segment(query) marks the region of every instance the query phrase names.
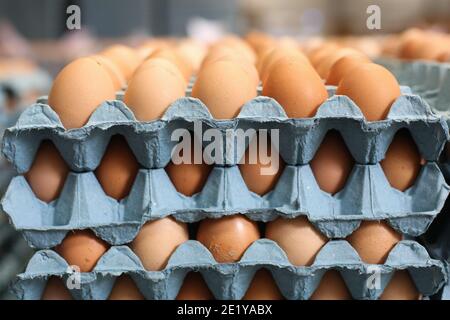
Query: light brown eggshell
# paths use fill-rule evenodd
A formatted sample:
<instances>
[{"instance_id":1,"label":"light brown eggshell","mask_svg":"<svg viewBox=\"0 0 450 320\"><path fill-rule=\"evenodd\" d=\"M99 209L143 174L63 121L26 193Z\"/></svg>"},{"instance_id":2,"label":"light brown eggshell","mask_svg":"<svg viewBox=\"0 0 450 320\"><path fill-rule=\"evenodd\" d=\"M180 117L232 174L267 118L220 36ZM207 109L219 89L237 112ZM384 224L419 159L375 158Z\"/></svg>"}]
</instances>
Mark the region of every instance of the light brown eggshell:
<instances>
[{"instance_id":1,"label":"light brown eggshell","mask_svg":"<svg viewBox=\"0 0 450 320\"><path fill-rule=\"evenodd\" d=\"M108 73L102 65L92 58L81 58L72 62L63 68L54 81L48 97L48 103L53 110L57 113L63 125L67 129L82 127L88 120L91 115L102 102L115 99L115 91L113 83Z\"/></svg>"},{"instance_id":2,"label":"light brown eggshell","mask_svg":"<svg viewBox=\"0 0 450 320\"><path fill-rule=\"evenodd\" d=\"M51 276L48 280L45 288L41 296L40 300L73 300L73 298L70 292L66 287L64 284L64 279L53 276Z\"/></svg>"},{"instance_id":3,"label":"light brown eggshell","mask_svg":"<svg viewBox=\"0 0 450 320\"><path fill-rule=\"evenodd\" d=\"M139 290L137 286L131 277L127 275L120 275L116 280L113 287L111 292L107 300L145 300L145 298Z\"/></svg>"},{"instance_id":4,"label":"light brown eggshell","mask_svg":"<svg viewBox=\"0 0 450 320\"><path fill-rule=\"evenodd\" d=\"M401 95L400 87L396 79L387 69L379 65L371 63L366 63L358 65L346 74L340 82L336 92L337 95L346 95L354 101L361 110L365 117L369 121L376 121L385 119L393 102Z\"/></svg>"},{"instance_id":5,"label":"light brown eggshell","mask_svg":"<svg viewBox=\"0 0 450 320\"><path fill-rule=\"evenodd\" d=\"M242 106L256 96L256 88L254 80L249 76L244 67L237 63L232 61L217 61L206 66L201 70L193 87L191 96L200 99L208 108L215 119L230 119L237 116Z\"/></svg>"},{"instance_id":6,"label":"light brown eggshell","mask_svg":"<svg viewBox=\"0 0 450 320\"><path fill-rule=\"evenodd\" d=\"M326 82L329 86L330 85L338 86L340 81L345 77L348 72L349 72L360 63L367 63L371 61L367 57L359 55L348 55L343 57L342 57L335 62L332 66L328 75Z\"/></svg>"},{"instance_id":7,"label":"light brown eggshell","mask_svg":"<svg viewBox=\"0 0 450 320\"><path fill-rule=\"evenodd\" d=\"M274 241L284 250L290 262L296 266L307 266L313 263L317 254L323 246L328 240L325 236L320 233L307 219L306 217L298 217L293 219L289 219L279 218L266 224L266 233L265 237Z\"/></svg>"},{"instance_id":8,"label":"light brown eggshell","mask_svg":"<svg viewBox=\"0 0 450 320\"><path fill-rule=\"evenodd\" d=\"M342 48L330 54L323 58L317 66L316 69L319 75L322 79L327 79L331 69L334 63L338 61L340 58L351 55L358 55L363 56L365 55L355 49L349 48Z\"/></svg>"},{"instance_id":9,"label":"light brown eggshell","mask_svg":"<svg viewBox=\"0 0 450 320\"><path fill-rule=\"evenodd\" d=\"M130 246L131 248L140 259L143 265L146 270L155 271L161 270L165 268L170 257L178 246L189 239L188 230L186 224L169 217L147 222L142 228Z\"/></svg>"},{"instance_id":10,"label":"light brown eggshell","mask_svg":"<svg viewBox=\"0 0 450 320\"><path fill-rule=\"evenodd\" d=\"M323 191L334 194L341 190L345 185L346 181L352 170L354 164L354 160L347 147L341 135L337 131L333 130L328 132L324 138L310 163L311 169L319 186Z\"/></svg>"},{"instance_id":11,"label":"light brown eggshell","mask_svg":"<svg viewBox=\"0 0 450 320\"><path fill-rule=\"evenodd\" d=\"M126 80L122 72L121 71L111 60L104 56L98 55L97 55L90 56L101 65L108 73L110 77L113 82L114 88L115 90L119 90L126 86Z\"/></svg>"},{"instance_id":12,"label":"light brown eggshell","mask_svg":"<svg viewBox=\"0 0 450 320\"><path fill-rule=\"evenodd\" d=\"M242 300L285 300L281 293L274 280L271 273L266 269L261 269L256 272L248 289Z\"/></svg>"},{"instance_id":13,"label":"light brown eggshell","mask_svg":"<svg viewBox=\"0 0 450 320\"><path fill-rule=\"evenodd\" d=\"M177 74L172 72L165 66L155 63L154 65L145 67L134 74L129 84L124 96L124 102L133 112L136 118L140 121L150 121L160 118L164 113L171 103L185 96L185 83L181 81Z\"/></svg>"},{"instance_id":14,"label":"light brown eggshell","mask_svg":"<svg viewBox=\"0 0 450 320\"><path fill-rule=\"evenodd\" d=\"M417 300L421 299L421 295L418 291L408 271L404 270L400 270L395 272L379 299L380 300Z\"/></svg>"},{"instance_id":15,"label":"light brown eggshell","mask_svg":"<svg viewBox=\"0 0 450 320\"><path fill-rule=\"evenodd\" d=\"M401 191L404 191L411 187L414 183L421 170L421 164L422 158L416 145L408 130L404 129L397 132L388 148L384 158L380 163L385 175L391 186Z\"/></svg>"},{"instance_id":16,"label":"light brown eggshell","mask_svg":"<svg viewBox=\"0 0 450 320\"><path fill-rule=\"evenodd\" d=\"M290 118L304 118L313 117L321 104L328 98L328 94L325 85L312 67L301 60L297 58L288 57L281 59L275 63L263 87L262 95L271 97L278 101L284 109Z\"/></svg>"},{"instance_id":17,"label":"light brown eggshell","mask_svg":"<svg viewBox=\"0 0 450 320\"><path fill-rule=\"evenodd\" d=\"M201 221L197 233L197 240L201 242L205 247L209 249L217 262L222 263L238 262L246 250L252 243L260 238L260 234L257 224L244 216L237 214L236 215L228 216L217 219L206 219Z\"/></svg>"},{"instance_id":18,"label":"light brown eggshell","mask_svg":"<svg viewBox=\"0 0 450 320\"><path fill-rule=\"evenodd\" d=\"M171 62L178 67L187 82L189 81L193 73L193 68L190 63L190 62L185 60L177 51L173 49L169 49L165 48L166 49L158 49L153 52L150 56L149 58L160 58L165 59Z\"/></svg>"},{"instance_id":19,"label":"light brown eggshell","mask_svg":"<svg viewBox=\"0 0 450 320\"><path fill-rule=\"evenodd\" d=\"M319 285L311 296L309 300L351 300L352 297L342 277L338 271L334 270L328 270L323 276Z\"/></svg>"},{"instance_id":20,"label":"light brown eggshell","mask_svg":"<svg viewBox=\"0 0 450 320\"><path fill-rule=\"evenodd\" d=\"M112 45L101 52L100 55L104 56L112 61L121 71L126 80L128 80L139 65L142 61L141 57L138 52L134 49L130 47L123 45Z\"/></svg>"},{"instance_id":21,"label":"light brown eggshell","mask_svg":"<svg viewBox=\"0 0 450 320\"><path fill-rule=\"evenodd\" d=\"M116 135L112 137L104 155L99 165L95 171L95 174L98 180L106 194L111 197L118 200L125 198L129 194L139 169L139 165L135 157L127 143L124 137Z\"/></svg>"},{"instance_id":22,"label":"light brown eggshell","mask_svg":"<svg viewBox=\"0 0 450 320\"><path fill-rule=\"evenodd\" d=\"M94 232L87 230L78 230L76 231L70 231L59 245L54 249L58 254L64 258L69 265L79 266L80 272L91 272L103 254L109 249L109 245L107 243L95 236Z\"/></svg>"},{"instance_id":23,"label":"light brown eggshell","mask_svg":"<svg viewBox=\"0 0 450 320\"><path fill-rule=\"evenodd\" d=\"M402 236L385 222L375 221L363 221L358 229L354 231L351 235L347 237L347 240L358 253L363 262L371 264L383 264L392 248L402 239Z\"/></svg>"},{"instance_id":24,"label":"light brown eggshell","mask_svg":"<svg viewBox=\"0 0 450 320\"><path fill-rule=\"evenodd\" d=\"M25 177L37 198L48 203L56 199L59 195L64 186L65 181L69 172L69 168L52 142L48 141L43 141L40 146L35 156L35 158L29 170L25 175Z\"/></svg>"},{"instance_id":25,"label":"light brown eggshell","mask_svg":"<svg viewBox=\"0 0 450 320\"><path fill-rule=\"evenodd\" d=\"M251 142L244 155L244 158L239 165L239 167L242 177L246 184L249 190L262 196L272 190L276 185L284 169L285 165L284 161L279 155L278 151L274 148L269 139L267 151L262 152L268 155L268 158L277 157L278 159L278 168L275 167L275 163L262 164L259 155L259 141L256 136ZM250 153L256 152L256 163L250 158Z\"/></svg>"},{"instance_id":26,"label":"light brown eggshell","mask_svg":"<svg viewBox=\"0 0 450 320\"><path fill-rule=\"evenodd\" d=\"M199 272L189 272L186 276L181 287L179 292L175 300L214 300L214 297L203 278Z\"/></svg>"}]
</instances>

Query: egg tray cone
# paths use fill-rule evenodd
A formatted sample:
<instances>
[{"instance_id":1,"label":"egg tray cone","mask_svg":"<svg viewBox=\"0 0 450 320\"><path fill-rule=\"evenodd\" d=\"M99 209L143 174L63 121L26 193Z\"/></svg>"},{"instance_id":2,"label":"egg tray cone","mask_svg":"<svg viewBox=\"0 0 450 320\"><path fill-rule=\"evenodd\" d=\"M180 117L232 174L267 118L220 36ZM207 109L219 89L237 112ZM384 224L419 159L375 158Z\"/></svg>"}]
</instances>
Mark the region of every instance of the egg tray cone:
<instances>
[{"instance_id":1,"label":"egg tray cone","mask_svg":"<svg viewBox=\"0 0 450 320\"><path fill-rule=\"evenodd\" d=\"M443 285L447 278L444 265L439 261L431 259L424 248L414 241L403 240L393 247L384 265L370 265L362 262L355 250L344 240L330 241L320 250L311 266L295 267L289 262L285 253L275 242L267 239L259 239L249 247L239 262L222 264L216 262L210 252L199 242L191 240L184 243L177 248L163 271L146 271L139 259L127 246L113 247L103 255L92 272L74 274L65 260L54 251L46 250L37 252L29 262L25 273L18 275L12 288L19 299L40 299L49 276L57 276L73 284L78 280L79 287L72 287L71 294L75 299L92 300L100 300L107 299L113 287L115 279L122 274L129 274L146 299L175 299L187 273L191 271L199 271L216 299L241 299L247 290L256 271L262 268L269 270L284 297L288 299L308 299L318 286L322 277L328 269L338 270L354 299L377 299L382 293L395 271L402 270L408 271L418 291L426 296L436 293ZM372 287L366 285L372 283L367 280L375 274L379 275L379 284Z\"/></svg>"},{"instance_id":2,"label":"egg tray cone","mask_svg":"<svg viewBox=\"0 0 450 320\"><path fill-rule=\"evenodd\" d=\"M103 103L94 112L84 127L68 130L64 128L57 114L42 100L26 109L13 127L6 130L1 149L6 157L20 173L28 171L42 140L51 140L72 170L80 172L93 170L98 166L107 147L112 135L123 135L141 166L145 168L163 168L170 162L173 148L178 144L178 139L170 139L176 129L192 130L197 127L202 127L202 133L211 128L216 129L215 133L221 143L217 143L217 156L214 160L205 153L204 156L219 165L232 165L239 162L247 147L247 143L238 143L233 139L241 130L254 129L267 129L269 134L275 134L271 129L276 129L279 134L279 145L275 146L286 163L292 165L302 165L310 162L328 131L334 129L340 132L351 154L358 164L375 164L382 160L396 132L407 127L423 158L428 161L436 161L449 137L448 126L442 118L434 114L426 103L417 95L404 94L396 100L392 106L386 120L371 122L367 122L360 110L348 97L335 95L330 97L319 109L313 118L289 119L280 105L271 98L260 96L245 104L236 118L231 120L214 120L206 107L199 99L186 97L175 101L166 111L161 119L148 122L138 122L132 112L123 102L116 100ZM204 147L211 143L203 141Z\"/></svg>"},{"instance_id":3,"label":"egg tray cone","mask_svg":"<svg viewBox=\"0 0 450 320\"><path fill-rule=\"evenodd\" d=\"M237 166L213 168L201 192L189 197L178 193L164 169L143 169L139 170L129 195L120 202L106 195L93 172L69 173L59 198L50 203L43 202L36 197L24 176L17 176L13 178L1 202L2 207L16 228L22 232L30 245L37 248L50 248L60 243L69 230L90 228L101 238L114 246L132 241L146 221L158 219L171 215L180 221L192 223L208 217L219 217L239 213L244 214L253 220L267 222L279 216L289 218L304 215L328 238L343 238L357 229L363 220L387 220L391 226L401 233L416 236L424 233L444 204L450 189L435 162L424 165L414 185L404 192L394 189L387 180L380 165L355 165L344 188L334 196L321 190L309 165L297 166L286 166L274 189L262 197L248 190Z\"/></svg>"},{"instance_id":4,"label":"egg tray cone","mask_svg":"<svg viewBox=\"0 0 450 320\"><path fill-rule=\"evenodd\" d=\"M43 93L48 91L51 87L52 81L51 77L45 71L41 70L37 70L27 74L21 74L4 77L0 78L0 89L5 88L12 91L14 95L20 98L24 97L28 92L32 91L39 92Z\"/></svg>"}]
</instances>

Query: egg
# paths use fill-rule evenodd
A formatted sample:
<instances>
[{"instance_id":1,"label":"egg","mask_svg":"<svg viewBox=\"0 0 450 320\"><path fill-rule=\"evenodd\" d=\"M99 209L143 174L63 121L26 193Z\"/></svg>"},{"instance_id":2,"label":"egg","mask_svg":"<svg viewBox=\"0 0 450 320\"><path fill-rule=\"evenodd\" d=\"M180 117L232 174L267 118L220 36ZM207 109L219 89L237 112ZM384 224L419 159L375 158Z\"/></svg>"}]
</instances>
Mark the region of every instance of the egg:
<instances>
[{"instance_id":1,"label":"egg","mask_svg":"<svg viewBox=\"0 0 450 320\"><path fill-rule=\"evenodd\" d=\"M313 67L316 68L322 60L340 48L337 44L333 43L325 43L321 45L312 50L308 53L308 57Z\"/></svg>"},{"instance_id":2,"label":"egg","mask_svg":"<svg viewBox=\"0 0 450 320\"><path fill-rule=\"evenodd\" d=\"M275 64L281 59L290 57L295 58L307 64L309 64L308 58L297 49L281 46L274 49L269 52L261 59L260 69L259 71L263 86L265 84L270 73Z\"/></svg>"},{"instance_id":3,"label":"egg","mask_svg":"<svg viewBox=\"0 0 450 320\"><path fill-rule=\"evenodd\" d=\"M359 56L363 56L364 58L364 54L354 49L350 48L342 48L340 49L335 51L323 58L318 64L316 68L317 71L319 75L322 79L327 79L331 69L335 62L336 62L340 59L346 56L354 55Z\"/></svg>"},{"instance_id":4,"label":"egg","mask_svg":"<svg viewBox=\"0 0 450 320\"><path fill-rule=\"evenodd\" d=\"M325 272L325 273L321 279L319 285L309 299L312 300L351 300L352 297L342 277L338 271L334 270L330 270Z\"/></svg>"},{"instance_id":5,"label":"egg","mask_svg":"<svg viewBox=\"0 0 450 320\"><path fill-rule=\"evenodd\" d=\"M160 58L149 58L142 63L136 71L135 74L144 70L148 68L163 68L168 72L177 77L178 80L183 84L183 88L187 87L188 83L179 69L174 63L166 59Z\"/></svg>"},{"instance_id":6,"label":"egg","mask_svg":"<svg viewBox=\"0 0 450 320\"><path fill-rule=\"evenodd\" d=\"M327 133L316 152L313 159L310 162L310 166L318 185L319 185L320 189L331 194L335 194L343 188L352 170L354 163L354 161L344 141L339 132L332 130Z\"/></svg>"},{"instance_id":7,"label":"egg","mask_svg":"<svg viewBox=\"0 0 450 320\"><path fill-rule=\"evenodd\" d=\"M132 278L128 275L124 274L115 279L114 285L108 298L108 300L145 300L145 298L139 290Z\"/></svg>"},{"instance_id":8,"label":"egg","mask_svg":"<svg viewBox=\"0 0 450 320\"><path fill-rule=\"evenodd\" d=\"M56 199L59 195L64 186L65 181L69 172L69 168L52 142L47 140L42 142L36 154L33 162L29 170L24 176L36 197L41 200L48 203Z\"/></svg>"},{"instance_id":9,"label":"egg","mask_svg":"<svg viewBox=\"0 0 450 320\"><path fill-rule=\"evenodd\" d=\"M92 58L80 58L67 65L56 77L54 81L48 97L48 103L53 110L57 113L63 125L67 129L82 127L88 120L91 115L102 102L115 99L115 91L113 83L108 73L102 65Z\"/></svg>"},{"instance_id":10,"label":"egg","mask_svg":"<svg viewBox=\"0 0 450 320\"><path fill-rule=\"evenodd\" d=\"M296 266L308 266L313 263L317 254L328 240L325 236L320 233L307 219L304 216L291 219L279 218L266 224L266 228L265 237L274 241L283 249L291 263Z\"/></svg>"},{"instance_id":11,"label":"egg","mask_svg":"<svg viewBox=\"0 0 450 320\"><path fill-rule=\"evenodd\" d=\"M259 269L255 274L250 285L242 299L245 300L283 300L284 298L281 293L274 280L271 273L266 269Z\"/></svg>"},{"instance_id":12,"label":"egg","mask_svg":"<svg viewBox=\"0 0 450 320\"><path fill-rule=\"evenodd\" d=\"M76 230L78 231L69 232L61 243L54 249L58 254L65 259L68 264L72 266L77 266L81 272L90 272L95 266L104 253L109 249L109 245L101 239L97 238L93 232L89 230Z\"/></svg>"},{"instance_id":13,"label":"egg","mask_svg":"<svg viewBox=\"0 0 450 320\"><path fill-rule=\"evenodd\" d=\"M194 163L194 144L192 140L191 147L191 152L190 163L185 163L175 164L171 162L164 168L177 191L187 196L191 196L201 191L211 171L212 167L211 165L208 165L202 161L202 163ZM180 157L183 157L183 151L180 151Z\"/></svg>"},{"instance_id":14,"label":"egg","mask_svg":"<svg viewBox=\"0 0 450 320\"><path fill-rule=\"evenodd\" d=\"M274 64L268 77L263 86L262 96L271 97L278 101L284 109L290 118L300 118L313 117L321 104L329 97L325 86L319 76L310 65L297 58L288 57L281 59Z\"/></svg>"},{"instance_id":15,"label":"egg","mask_svg":"<svg viewBox=\"0 0 450 320\"><path fill-rule=\"evenodd\" d=\"M199 69L201 65L202 61L206 54L207 50L202 43L191 39L185 39L180 42L177 46L177 51L180 56L192 66L194 72L196 73Z\"/></svg>"},{"instance_id":16,"label":"egg","mask_svg":"<svg viewBox=\"0 0 450 320\"><path fill-rule=\"evenodd\" d=\"M332 66L326 80L326 84L331 85L338 86L340 81L345 77L348 72L349 72L355 67L362 63L367 63L371 61L365 56L359 55L348 55L343 57L342 57L335 62Z\"/></svg>"},{"instance_id":17,"label":"egg","mask_svg":"<svg viewBox=\"0 0 450 320\"><path fill-rule=\"evenodd\" d=\"M408 130L404 129L397 132L387 150L384 158L380 163L386 177L392 187L401 191L405 191L413 185L421 169L421 165L422 159L418 149Z\"/></svg>"},{"instance_id":18,"label":"egg","mask_svg":"<svg viewBox=\"0 0 450 320\"><path fill-rule=\"evenodd\" d=\"M147 222L141 229L136 237L133 241L130 246L133 251L140 259L145 269L151 271L163 270L165 268L170 257L179 245L190 239L186 224L175 220L171 217L167 217L156 220Z\"/></svg>"},{"instance_id":19,"label":"egg","mask_svg":"<svg viewBox=\"0 0 450 320\"><path fill-rule=\"evenodd\" d=\"M277 150L274 148L269 139L267 150L262 150L263 155L267 155L267 158L262 160L260 156L259 140L256 136L250 143L239 165L240 172L249 190L262 196L272 190L276 185L283 171L285 165ZM269 163L263 163L269 160Z\"/></svg>"},{"instance_id":20,"label":"egg","mask_svg":"<svg viewBox=\"0 0 450 320\"><path fill-rule=\"evenodd\" d=\"M53 276L51 276L47 281L46 285L42 294L40 300L73 300L73 298L70 292L64 284L64 279Z\"/></svg>"},{"instance_id":21,"label":"egg","mask_svg":"<svg viewBox=\"0 0 450 320\"><path fill-rule=\"evenodd\" d=\"M214 300L214 296L209 289L203 278L199 272L189 272L184 279L183 284L180 289L176 298L176 300Z\"/></svg>"},{"instance_id":22,"label":"egg","mask_svg":"<svg viewBox=\"0 0 450 320\"><path fill-rule=\"evenodd\" d=\"M124 45L120 45L116 44L111 46L100 52L100 56L101 55L109 59L118 67L122 74L127 81L142 61L140 56L138 52L134 49Z\"/></svg>"},{"instance_id":23,"label":"egg","mask_svg":"<svg viewBox=\"0 0 450 320\"><path fill-rule=\"evenodd\" d=\"M193 73L193 68L188 61L185 60L176 50L170 49L157 49L151 54L149 58L160 58L165 59L176 65L183 75L186 81L189 81Z\"/></svg>"},{"instance_id":24,"label":"egg","mask_svg":"<svg viewBox=\"0 0 450 320\"><path fill-rule=\"evenodd\" d=\"M90 56L107 71L113 83L114 88L115 90L119 90L124 87L126 86L126 80L123 75L119 68L109 59L106 57L99 55Z\"/></svg>"},{"instance_id":25,"label":"egg","mask_svg":"<svg viewBox=\"0 0 450 320\"><path fill-rule=\"evenodd\" d=\"M336 95L346 95L356 103L368 121L376 121L385 119L393 102L401 95L399 84L393 75L386 69L379 65L371 63L359 64L345 75L340 82L336 91Z\"/></svg>"},{"instance_id":26,"label":"egg","mask_svg":"<svg viewBox=\"0 0 450 320\"><path fill-rule=\"evenodd\" d=\"M421 295L418 291L407 269L395 272L382 294L379 298L381 300L417 300L421 299Z\"/></svg>"},{"instance_id":27,"label":"egg","mask_svg":"<svg viewBox=\"0 0 450 320\"><path fill-rule=\"evenodd\" d=\"M383 264L392 248L402 239L401 235L389 226L386 222L374 221L363 221L360 225L358 229L354 231L351 235L347 237L347 240L358 253L363 262L371 264Z\"/></svg>"},{"instance_id":28,"label":"egg","mask_svg":"<svg viewBox=\"0 0 450 320\"><path fill-rule=\"evenodd\" d=\"M139 165L135 157L127 143L124 137L117 135L112 137L100 163L94 172L105 193L112 198L119 200L124 198L129 194L134 182L139 169Z\"/></svg>"},{"instance_id":29,"label":"egg","mask_svg":"<svg viewBox=\"0 0 450 320\"><path fill-rule=\"evenodd\" d=\"M236 215L227 216L216 219L205 219L200 222L197 233L197 240L203 244L206 248L210 250L216 261L220 263L229 263L239 261L244 253L251 244L260 238L260 234L257 223L250 220L244 216L236 214Z\"/></svg>"},{"instance_id":30,"label":"egg","mask_svg":"<svg viewBox=\"0 0 450 320\"><path fill-rule=\"evenodd\" d=\"M256 60L256 55L252 48L245 42L238 37L233 35L229 35L224 37L219 40L219 44L231 47L239 51L242 56L246 59L253 64L255 64Z\"/></svg>"},{"instance_id":31,"label":"egg","mask_svg":"<svg viewBox=\"0 0 450 320\"><path fill-rule=\"evenodd\" d=\"M161 118L164 113L171 103L185 96L185 82L181 81L177 74L171 71L169 68L158 63L153 64L155 65L145 67L134 74L124 95L124 102L133 112L137 120L142 121L149 121Z\"/></svg>"},{"instance_id":32,"label":"egg","mask_svg":"<svg viewBox=\"0 0 450 320\"><path fill-rule=\"evenodd\" d=\"M239 64L233 61L217 61L206 66L201 70L197 78L193 87L191 96L200 99L208 108L214 118L219 119L230 119L237 116L242 106L256 96L256 88L255 83L243 67Z\"/></svg>"}]
</instances>

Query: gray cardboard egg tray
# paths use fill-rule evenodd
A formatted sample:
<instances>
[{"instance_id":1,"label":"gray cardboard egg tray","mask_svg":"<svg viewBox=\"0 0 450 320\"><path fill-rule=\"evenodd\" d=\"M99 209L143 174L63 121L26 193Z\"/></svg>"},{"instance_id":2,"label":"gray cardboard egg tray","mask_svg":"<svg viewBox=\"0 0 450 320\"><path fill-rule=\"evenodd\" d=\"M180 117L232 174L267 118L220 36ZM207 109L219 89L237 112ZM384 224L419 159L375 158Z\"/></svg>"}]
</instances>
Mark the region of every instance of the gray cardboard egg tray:
<instances>
[{"instance_id":1,"label":"gray cardboard egg tray","mask_svg":"<svg viewBox=\"0 0 450 320\"><path fill-rule=\"evenodd\" d=\"M31 91L41 92L42 93L47 92L50 88L52 82L51 78L45 71L41 70L37 70L29 74L21 74L4 77L0 78L0 92L2 88L6 88L12 91L18 98L22 97Z\"/></svg>"},{"instance_id":2,"label":"gray cardboard egg tray","mask_svg":"<svg viewBox=\"0 0 450 320\"><path fill-rule=\"evenodd\" d=\"M170 106L161 120L145 123L136 121L131 111L120 101L105 102L95 111L86 126L80 129L64 130L57 114L47 105L38 103L25 110L14 127L7 129L3 143L3 153L21 174L28 170L41 141L47 139L52 140L73 171L68 176L59 199L48 204L37 199L23 176L18 176L13 179L2 201L3 210L9 215L16 228L22 231L30 245L37 248L50 248L60 243L69 230L90 228L101 238L113 245L125 244L133 240L144 222L170 215L184 222L194 222L206 217L213 217L241 213L259 221L270 221L278 216L291 217L306 215L317 228L329 238L343 238L356 230L362 220L386 220L401 233L416 236L424 232L442 206L449 192L449 188L435 162L448 137L448 127L441 118L433 114L427 105L418 96L404 95L395 102L386 121L366 122L361 112L346 96L333 96L323 105L313 119L288 119L280 105L270 98L258 97L244 106L236 120L214 121L206 107L197 99L182 98ZM287 165L274 190L262 197L248 191L237 166L215 166L201 192L190 198L177 193L163 167L169 162L172 145L169 137L174 128L188 127L198 118L208 127L231 128L282 128L280 152ZM142 167L129 194L124 200L118 201L105 195L92 170L99 164L110 137L116 134L124 135ZM320 190L308 164L329 129L338 129L357 163L348 179L346 187L334 196ZM390 186L378 162L383 156L395 134L401 128L408 128L423 157L428 160L414 186L403 193Z\"/></svg>"},{"instance_id":3,"label":"gray cardboard egg tray","mask_svg":"<svg viewBox=\"0 0 450 320\"><path fill-rule=\"evenodd\" d=\"M355 250L344 240L330 241L320 250L311 266L296 267L291 264L282 249L273 240L261 239L256 241L248 248L238 263L217 263L206 247L194 240L190 240L180 245L171 256L165 269L161 271L146 271L137 256L126 246L112 247L102 256L92 272L75 274L63 258L52 250L38 251L30 261L24 273L18 276L12 288L19 299L40 299L48 278L52 276L60 277L72 284L70 292L75 299L92 300L102 300L107 299L114 285L115 279L124 273L130 276L146 299L175 299L187 273L192 271L200 272L216 299L241 299L247 290L256 271L262 268L270 270L278 287L285 298L296 300L309 298L318 286L322 277L328 269L338 270L354 299L377 299L382 293L396 270L407 270L411 276L418 291L425 296L429 296L437 292L443 285L447 279L444 265L440 261L431 259L425 249L416 242L407 240L401 241L392 249L384 265L372 265L363 263Z\"/></svg>"}]
</instances>

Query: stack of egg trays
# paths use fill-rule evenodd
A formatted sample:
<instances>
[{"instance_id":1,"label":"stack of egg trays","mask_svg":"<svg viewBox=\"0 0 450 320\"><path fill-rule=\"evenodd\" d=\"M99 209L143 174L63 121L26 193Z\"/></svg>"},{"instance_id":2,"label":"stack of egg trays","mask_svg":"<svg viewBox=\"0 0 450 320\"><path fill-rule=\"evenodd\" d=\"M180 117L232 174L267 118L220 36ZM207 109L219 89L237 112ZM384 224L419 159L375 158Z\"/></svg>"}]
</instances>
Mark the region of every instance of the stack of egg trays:
<instances>
[{"instance_id":1,"label":"stack of egg trays","mask_svg":"<svg viewBox=\"0 0 450 320\"><path fill-rule=\"evenodd\" d=\"M422 96L428 103L436 114L443 116L447 123L450 124L450 64L437 62L416 60L417 61L404 61L396 59L385 59L379 61L395 74L401 84L410 86L413 92ZM421 241L426 247L432 256L446 262L450 262L450 238L448 235L450 232L450 199L448 199L442 211L426 233L421 237ZM446 156L442 155L439 161L440 168L448 182L450 179L450 159ZM445 286L436 298L450 300L450 284Z\"/></svg>"},{"instance_id":2,"label":"stack of egg trays","mask_svg":"<svg viewBox=\"0 0 450 320\"><path fill-rule=\"evenodd\" d=\"M444 203L449 190L436 161L449 136L447 124L441 117L435 115L421 98L406 92L393 105L386 120L368 123L360 110L348 97L334 95L335 88L329 88L330 96L312 119L289 119L280 105L273 99L260 96L245 104L236 119L215 121L202 101L188 97L177 100L167 110L161 119L144 123L136 120L131 110L119 100L108 101L99 106L83 128L65 130L57 114L42 99L27 109L13 126L6 131L2 147L3 153L21 175L29 169L41 141L51 139L72 170L58 199L48 204L36 198L24 177L20 175L13 179L2 201L2 206L16 228L22 232L31 246L41 249L51 248L60 243L69 230L90 229L113 247L102 257L92 272L81 274L81 289L70 289L76 299L104 299L108 297L116 277L122 274L129 274L147 299L174 299L187 272L200 271L217 299L238 299L243 296L255 272L262 267L270 270L283 295L289 299L307 299L315 290L325 272L331 268L339 271L355 299L377 299L396 270L408 270L416 286L425 297L434 294L446 283L447 275L443 262L431 259L422 245L410 240L403 240L391 251L384 265L370 265L362 262L357 253L343 238L352 233L363 220L385 220L408 239L424 233ZM192 223L208 217L219 217L237 213L244 214L253 220L266 222L279 217L305 216L324 234L331 239L320 251L313 265L305 267L292 266L278 244L266 239L257 240L238 263L216 263L209 251L198 242L190 240L177 248L164 271L145 271L140 261L125 244L131 242L145 222L170 215L181 221ZM178 143L169 137L175 129L183 128L191 130L200 123L203 129L219 128L223 138L238 129L279 129L279 153L287 165L274 189L263 197L248 191L236 164L245 151L245 147L224 143L220 153L226 163L214 166L202 191L191 197L178 194L163 168L170 162L172 148ZM141 166L129 195L119 202L104 193L93 172L100 162L111 137L118 134L124 136ZM344 189L333 196L320 189L308 164L311 160L328 130L339 130L356 163ZM404 192L391 188L379 164L397 131L403 128L408 129L426 162L413 186ZM48 278L53 275L65 278L73 276L65 260L52 250L41 250L31 259L25 272L18 276L13 288L19 299L39 299ZM375 268L381 276L380 287L369 288L366 281Z\"/></svg>"}]
</instances>

